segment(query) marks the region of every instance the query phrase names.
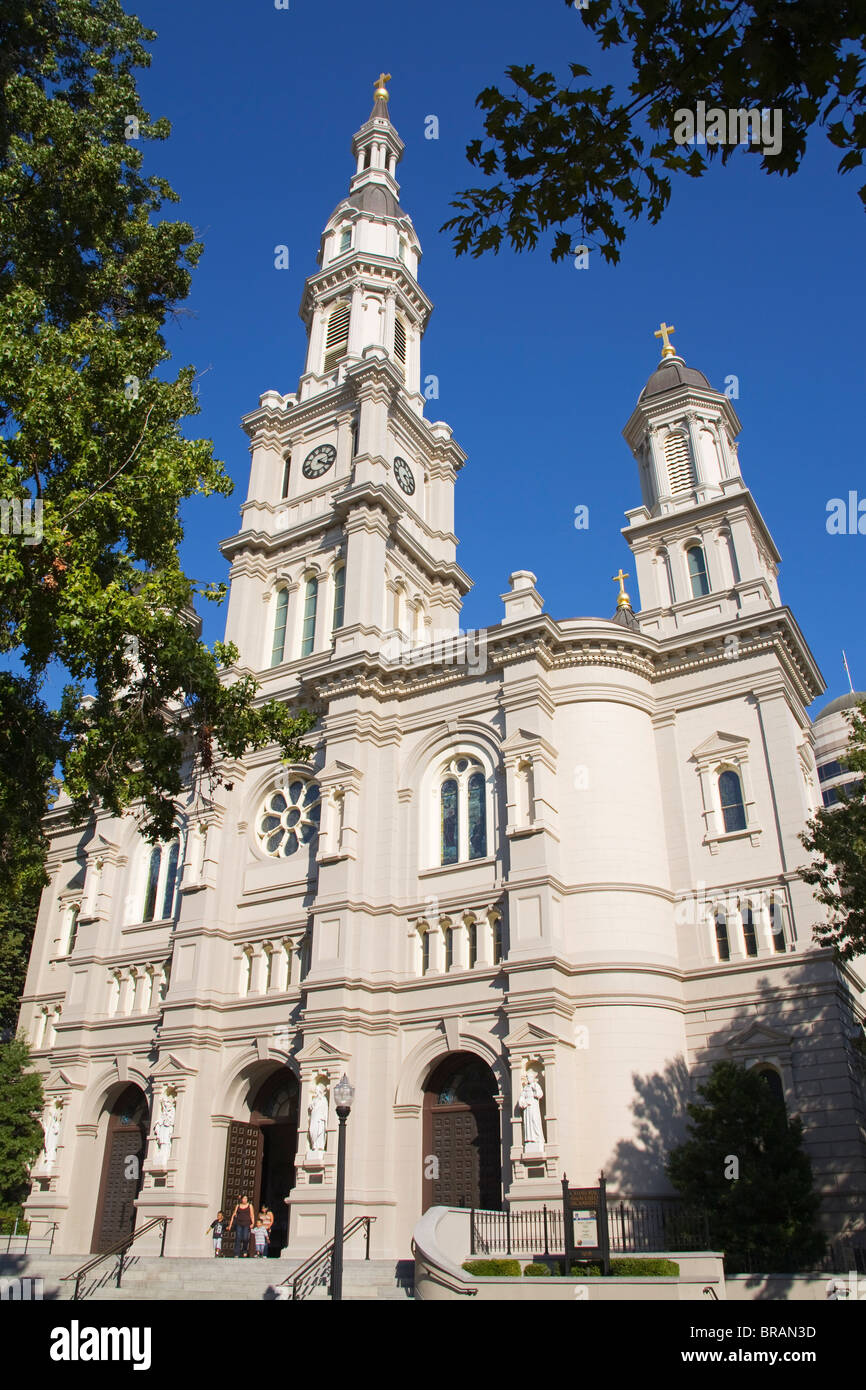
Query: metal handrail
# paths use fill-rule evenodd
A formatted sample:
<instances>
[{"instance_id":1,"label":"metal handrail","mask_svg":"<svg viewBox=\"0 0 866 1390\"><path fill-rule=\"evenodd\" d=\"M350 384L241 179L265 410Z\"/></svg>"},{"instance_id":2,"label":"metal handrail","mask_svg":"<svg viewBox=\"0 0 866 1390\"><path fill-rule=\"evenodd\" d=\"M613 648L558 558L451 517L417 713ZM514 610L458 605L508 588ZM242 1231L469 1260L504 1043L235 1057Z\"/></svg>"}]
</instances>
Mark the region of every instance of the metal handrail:
<instances>
[{"instance_id":1,"label":"metal handrail","mask_svg":"<svg viewBox=\"0 0 866 1390\"><path fill-rule=\"evenodd\" d=\"M119 1256L116 1274L116 1287L120 1288L123 1273L126 1266L125 1255L132 1244L142 1236L162 1224L162 1234L159 1255L163 1258L167 1226L172 1218L162 1216L150 1219L139 1229L129 1236L125 1237L75 1270L62 1277L61 1282L74 1279L75 1287L72 1297L73 1302L79 1300L82 1293L82 1281L91 1270L114 1255Z\"/></svg>"},{"instance_id":2,"label":"metal handrail","mask_svg":"<svg viewBox=\"0 0 866 1390\"><path fill-rule=\"evenodd\" d=\"M330 1274L332 1258L336 1237L332 1237L316 1251L277 1287L291 1286L293 1301L299 1301L305 1297L307 1293L324 1281ZM370 1229L375 1217L367 1216L358 1216L346 1225L341 1236L344 1242L364 1225L366 1229L365 1260L370 1261Z\"/></svg>"},{"instance_id":3,"label":"metal handrail","mask_svg":"<svg viewBox=\"0 0 866 1390\"><path fill-rule=\"evenodd\" d=\"M41 1218L33 1218L27 1224L28 1228L26 1233L18 1234L18 1221L16 1217L13 1230L7 1234L7 1246L6 1253L9 1254L11 1250L11 1243L13 1239L24 1239L25 1243L23 1252L16 1252L27 1254L32 1233L32 1226ZM43 1237L33 1236L34 1240L49 1240L49 1246L47 1254L51 1256L53 1249L53 1244L58 1223L45 1221L49 1234ZM1 1237L4 1232L0 1232Z\"/></svg>"}]
</instances>

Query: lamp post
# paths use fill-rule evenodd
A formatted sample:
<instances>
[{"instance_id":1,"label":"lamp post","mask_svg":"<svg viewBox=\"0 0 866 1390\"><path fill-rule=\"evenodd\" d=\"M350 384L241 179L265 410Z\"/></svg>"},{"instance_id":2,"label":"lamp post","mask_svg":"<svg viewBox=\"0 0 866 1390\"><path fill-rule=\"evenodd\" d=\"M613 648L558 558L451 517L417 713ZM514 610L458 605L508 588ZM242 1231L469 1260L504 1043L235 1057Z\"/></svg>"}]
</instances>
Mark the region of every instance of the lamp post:
<instances>
[{"instance_id":1,"label":"lamp post","mask_svg":"<svg viewBox=\"0 0 866 1390\"><path fill-rule=\"evenodd\" d=\"M345 1073L334 1089L334 1095L339 1126L337 1160L334 1246L332 1255L331 1276L331 1301L342 1301L343 1247L345 1172L346 1135L346 1123L351 1107L355 1092Z\"/></svg>"}]
</instances>

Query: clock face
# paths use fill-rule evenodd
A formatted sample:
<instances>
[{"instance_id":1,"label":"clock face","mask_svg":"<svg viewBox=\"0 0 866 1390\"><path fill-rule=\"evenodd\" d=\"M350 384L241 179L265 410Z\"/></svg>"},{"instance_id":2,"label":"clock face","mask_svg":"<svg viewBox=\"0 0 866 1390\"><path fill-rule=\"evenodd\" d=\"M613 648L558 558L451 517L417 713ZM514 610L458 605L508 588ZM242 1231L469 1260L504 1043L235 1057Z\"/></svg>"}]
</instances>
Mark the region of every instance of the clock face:
<instances>
[{"instance_id":1,"label":"clock face","mask_svg":"<svg viewBox=\"0 0 866 1390\"><path fill-rule=\"evenodd\" d=\"M393 464L393 468L395 476L399 485L404 492L409 495L413 494L415 490L415 480L411 469L406 461L399 456L394 458Z\"/></svg>"},{"instance_id":2,"label":"clock face","mask_svg":"<svg viewBox=\"0 0 866 1390\"><path fill-rule=\"evenodd\" d=\"M315 448L308 454L302 466L302 475L309 479L315 479L327 472L334 462L336 455L336 450L333 445L325 444Z\"/></svg>"}]
</instances>

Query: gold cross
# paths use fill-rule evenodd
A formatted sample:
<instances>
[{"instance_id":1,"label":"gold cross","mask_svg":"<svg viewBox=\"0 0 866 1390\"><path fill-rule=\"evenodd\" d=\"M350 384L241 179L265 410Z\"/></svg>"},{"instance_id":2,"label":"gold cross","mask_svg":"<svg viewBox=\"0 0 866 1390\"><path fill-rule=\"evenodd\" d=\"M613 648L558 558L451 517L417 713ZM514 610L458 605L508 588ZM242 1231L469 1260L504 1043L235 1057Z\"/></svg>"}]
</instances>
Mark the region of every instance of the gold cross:
<instances>
[{"instance_id":1,"label":"gold cross","mask_svg":"<svg viewBox=\"0 0 866 1390\"><path fill-rule=\"evenodd\" d=\"M669 339L669 335L676 331L674 326L669 326L663 320L659 329L654 332L654 336L663 340L662 359L667 357L676 355L676 351Z\"/></svg>"},{"instance_id":2,"label":"gold cross","mask_svg":"<svg viewBox=\"0 0 866 1390\"><path fill-rule=\"evenodd\" d=\"M620 595L625 594L624 585L624 579L631 576L629 576L628 572L623 572L621 568L618 574L612 577L613 582L619 582L620 586Z\"/></svg>"},{"instance_id":3,"label":"gold cross","mask_svg":"<svg viewBox=\"0 0 866 1390\"><path fill-rule=\"evenodd\" d=\"M391 75L381 72L374 85L375 86L374 97L380 99L388 100L389 94L384 84L391 80Z\"/></svg>"}]
</instances>

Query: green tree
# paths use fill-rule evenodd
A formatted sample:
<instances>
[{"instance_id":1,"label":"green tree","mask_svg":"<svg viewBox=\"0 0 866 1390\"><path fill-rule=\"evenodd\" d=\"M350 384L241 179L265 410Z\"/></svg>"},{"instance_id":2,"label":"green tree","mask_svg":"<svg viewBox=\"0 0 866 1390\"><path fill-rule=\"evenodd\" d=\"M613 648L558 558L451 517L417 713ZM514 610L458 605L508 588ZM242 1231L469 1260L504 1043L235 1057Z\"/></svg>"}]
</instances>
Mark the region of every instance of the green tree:
<instances>
[{"instance_id":1,"label":"green tree","mask_svg":"<svg viewBox=\"0 0 866 1390\"><path fill-rule=\"evenodd\" d=\"M666 1172L687 1203L703 1207L709 1215L711 1245L724 1252L728 1272L794 1272L807 1268L823 1254L826 1242L816 1223L821 1200L814 1191L811 1165L802 1145L802 1124L798 1118L789 1119L783 1105L758 1073L727 1061L717 1063L697 1092L703 1101L689 1104L689 1138L669 1155Z\"/></svg>"},{"instance_id":2,"label":"green tree","mask_svg":"<svg viewBox=\"0 0 866 1390\"><path fill-rule=\"evenodd\" d=\"M618 262L627 219L659 222L671 198L671 174L701 177L714 159L726 164L738 148L729 144L676 144L676 111L695 111L701 99L708 108L777 110L782 113L782 148L748 146L766 173L791 175L800 167L811 132L820 127L843 153L838 166L843 173L861 165L866 139L863 0L810 0L802 4L765 0L590 0L584 9L564 1L585 27L584 41L627 50L634 73L626 96L609 83L594 86L579 81L592 75L588 66L570 63L571 82L563 87L551 72L537 72L533 64L509 66L506 74L515 90L507 95L493 85L480 93L486 140L474 139L467 148L468 161L488 179L487 185L463 190L452 203L459 213L448 222L458 253L498 251L505 239L517 250L536 246L540 233L556 227L551 258L566 258L577 243L596 244L605 260ZM866 184L858 194L866 202Z\"/></svg>"},{"instance_id":3,"label":"green tree","mask_svg":"<svg viewBox=\"0 0 866 1390\"><path fill-rule=\"evenodd\" d=\"M859 779L847 784L837 805L819 810L809 821L801 838L806 849L816 856L809 865L799 871L800 877L816 889L815 898L829 909L829 920L814 925L814 937L821 945L832 947L842 960L851 960L866 952L866 701L852 711L851 732L846 759L849 768L862 774Z\"/></svg>"},{"instance_id":4,"label":"green tree","mask_svg":"<svg viewBox=\"0 0 866 1390\"><path fill-rule=\"evenodd\" d=\"M231 484L209 441L184 437L183 423L198 411L192 366L170 373L163 329L188 294L191 272L202 250L188 224L161 215L178 197L163 179L142 173L144 143L166 139L170 125L143 110L135 74L151 62L144 44L156 36L113 0L5 0L0 21L0 495L6 502L0 538L0 653L9 672L0 683L0 854L0 894L15 882L21 848L37 842L55 765L80 820L100 804L114 814L136 805L148 834L170 835L178 796L191 769L217 777L219 758L276 742L287 759L306 755L301 741L314 720L275 701L261 702L251 673L239 669L234 647L201 643L193 595L220 602L225 585L197 585L181 571L179 505L192 496L231 492ZM56 711L45 707L46 676L62 669L69 681ZM11 502L41 506L41 519L22 511L15 526Z\"/></svg>"},{"instance_id":5,"label":"green tree","mask_svg":"<svg viewBox=\"0 0 866 1390\"><path fill-rule=\"evenodd\" d=\"M0 1043L0 1219L20 1214L20 1206L29 1191L28 1172L43 1147L43 1133L39 1117L43 1103L42 1085L38 1074L28 1070L29 1054L25 1040L21 1037Z\"/></svg>"}]
</instances>

